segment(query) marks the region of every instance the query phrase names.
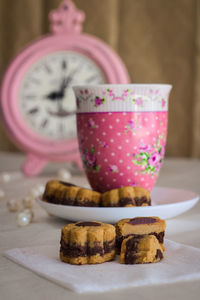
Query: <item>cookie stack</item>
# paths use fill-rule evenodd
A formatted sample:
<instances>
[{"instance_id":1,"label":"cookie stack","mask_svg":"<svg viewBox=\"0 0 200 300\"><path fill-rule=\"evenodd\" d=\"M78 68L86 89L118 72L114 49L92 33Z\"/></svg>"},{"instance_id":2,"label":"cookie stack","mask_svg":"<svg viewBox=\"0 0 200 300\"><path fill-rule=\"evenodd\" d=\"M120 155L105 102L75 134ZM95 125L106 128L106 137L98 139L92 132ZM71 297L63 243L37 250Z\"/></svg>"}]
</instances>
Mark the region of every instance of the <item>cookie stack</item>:
<instances>
[{"instance_id":1,"label":"cookie stack","mask_svg":"<svg viewBox=\"0 0 200 300\"><path fill-rule=\"evenodd\" d=\"M120 263L131 264L146 263L157 262L163 258L163 251L165 250L164 243L164 237L166 225L165 221L157 217L136 217L138 218L126 219L120 220L116 225L116 249L120 256Z\"/></svg>"},{"instance_id":2,"label":"cookie stack","mask_svg":"<svg viewBox=\"0 0 200 300\"><path fill-rule=\"evenodd\" d=\"M135 264L152 263L160 261L163 257L164 247L164 236L166 225L165 221L157 217L138 217L136 218L120 220L115 226L98 222L79 222L67 225L62 228L61 238L60 257L61 261L73 264L94 264L101 263L115 259L115 253L120 254L120 263L125 264Z\"/></svg>"}]
</instances>

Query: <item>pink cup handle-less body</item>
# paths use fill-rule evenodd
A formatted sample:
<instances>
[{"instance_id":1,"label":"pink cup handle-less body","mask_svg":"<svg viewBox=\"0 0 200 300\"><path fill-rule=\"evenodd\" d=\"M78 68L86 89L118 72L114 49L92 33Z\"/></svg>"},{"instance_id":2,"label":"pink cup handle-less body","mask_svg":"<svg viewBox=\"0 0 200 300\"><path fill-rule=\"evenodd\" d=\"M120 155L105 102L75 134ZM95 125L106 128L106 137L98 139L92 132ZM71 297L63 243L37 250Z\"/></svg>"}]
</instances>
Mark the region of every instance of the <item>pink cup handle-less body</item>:
<instances>
[{"instance_id":1,"label":"pink cup handle-less body","mask_svg":"<svg viewBox=\"0 0 200 300\"><path fill-rule=\"evenodd\" d=\"M167 129L167 112L129 112L125 113L117 112L112 113L101 113L97 114L93 113L77 114L77 121L78 135L82 160L84 164L88 178L92 187L97 190L102 192L108 190L124 186L142 186L147 189L151 190L154 185L158 175L164 155L165 149Z\"/></svg>"},{"instance_id":2,"label":"pink cup handle-less body","mask_svg":"<svg viewBox=\"0 0 200 300\"><path fill-rule=\"evenodd\" d=\"M74 87L77 103L77 126L79 147L84 168L89 181L93 189L101 192L125 186L141 186L151 191L157 179L164 157L167 134L168 112L168 98L171 87L170 85L131 85L107 85Z\"/></svg>"}]
</instances>

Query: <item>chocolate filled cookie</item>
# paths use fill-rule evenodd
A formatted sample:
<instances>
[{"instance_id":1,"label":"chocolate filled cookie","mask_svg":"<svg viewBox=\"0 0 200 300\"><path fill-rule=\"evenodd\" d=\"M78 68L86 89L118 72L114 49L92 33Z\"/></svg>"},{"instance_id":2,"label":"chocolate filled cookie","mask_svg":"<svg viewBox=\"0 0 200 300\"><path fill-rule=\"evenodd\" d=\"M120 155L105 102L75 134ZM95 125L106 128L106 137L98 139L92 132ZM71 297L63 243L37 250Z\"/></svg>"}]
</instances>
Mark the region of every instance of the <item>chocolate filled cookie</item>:
<instances>
[{"instance_id":1,"label":"chocolate filled cookie","mask_svg":"<svg viewBox=\"0 0 200 300\"><path fill-rule=\"evenodd\" d=\"M52 180L47 182L45 190L43 197L43 201L45 201L51 203L65 205L82 206L86 206L95 207L100 206L100 200L101 194L97 192L71 184L66 182L54 180Z\"/></svg>"},{"instance_id":2,"label":"chocolate filled cookie","mask_svg":"<svg viewBox=\"0 0 200 300\"><path fill-rule=\"evenodd\" d=\"M105 207L122 207L143 206L150 206L151 204L150 192L147 190L141 187L132 187L128 186L130 187L123 187L118 189L114 189L106 192L102 194L101 199L101 205Z\"/></svg>"},{"instance_id":3,"label":"chocolate filled cookie","mask_svg":"<svg viewBox=\"0 0 200 300\"><path fill-rule=\"evenodd\" d=\"M124 239L122 243L120 257L120 263L125 264L137 264L152 263L160 261L163 257L163 250L159 242L155 236L153 235L146 235L144 236L139 237L129 236L130 237Z\"/></svg>"},{"instance_id":4,"label":"chocolate filled cookie","mask_svg":"<svg viewBox=\"0 0 200 300\"><path fill-rule=\"evenodd\" d=\"M116 225L116 241L117 253L120 253L121 247L123 240L130 236L137 238L140 238L145 236L146 235L154 235L157 239L162 249L164 250L164 237L166 225L165 221L157 217L135 217L137 218L132 218L120 220Z\"/></svg>"},{"instance_id":5,"label":"chocolate filled cookie","mask_svg":"<svg viewBox=\"0 0 200 300\"><path fill-rule=\"evenodd\" d=\"M74 224L68 224L62 228L61 237L60 257L61 261L72 264L80 265L87 264L96 264L105 262L114 259L115 255L115 227L112 225L93 221L95 222L78 222Z\"/></svg>"}]
</instances>

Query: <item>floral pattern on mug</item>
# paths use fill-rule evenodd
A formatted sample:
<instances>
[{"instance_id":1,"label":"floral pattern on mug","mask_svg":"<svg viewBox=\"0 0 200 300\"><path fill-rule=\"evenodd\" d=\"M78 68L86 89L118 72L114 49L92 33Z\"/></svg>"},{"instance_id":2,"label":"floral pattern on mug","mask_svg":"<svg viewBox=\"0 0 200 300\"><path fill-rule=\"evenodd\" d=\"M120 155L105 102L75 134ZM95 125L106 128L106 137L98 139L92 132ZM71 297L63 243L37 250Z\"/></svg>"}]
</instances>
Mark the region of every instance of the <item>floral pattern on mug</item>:
<instances>
[{"instance_id":1,"label":"floral pattern on mug","mask_svg":"<svg viewBox=\"0 0 200 300\"><path fill-rule=\"evenodd\" d=\"M129 120L126 126L125 127L124 133L127 134L128 134L128 132L134 133L135 131L138 127L138 122L137 122L133 120Z\"/></svg>"},{"instance_id":2,"label":"floral pattern on mug","mask_svg":"<svg viewBox=\"0 0 200 300\"><path fill-rule=\"evenodd\" d=\"M89 149L91 150L84 149L83 153L82 154L82 159L83 163L87 170L92 170L98 172L100 170L100 166L97 163L97 159L95 155L95 147L93 146Z\"/></svg>"},{"instance_id":3,"label":"floral pattern on mug","mask_svg":"<svg viewBox=\"0 0 200 300\"><path fill-rule=\"evenodd\" d=\"M162 98L161 103L161 107L164 108L166 104L166 100Z\"/></svg>"},{"instance_id":4,"label":"floral pattern on mug","mask_svg":"<svg viewBox=\"0 0 200 300\"><path fill-rule=\"evenodd\" d=\"M114 110L119 108L117 102L125 102L127 105L127 109L130 109L132 111L144 111L142 110L149 111L158 111L166 111L168 104L167 100L168 98L169 92L166 91L159 88L153 87L149 89L145 89L145 90L141 87L135 87L129 88L123 87L123 89L115 89L115 87L105 88L97 92L95 89L90 90L90 88L82 89L76 91L76 97L78 112L82 112L85 106L85 102L88 102L88 109L95 111L102 111L103 104L107 103L105 108L109 111ZM153 104L150 107L150 101Z\"/></svg>"},{"instance_id":5,"label":"floral pattern on mug","mask_svg":"<svg viewBox=\"0 0 200 300\"><path fill-rule=\"evenodd\" d=\"M157 175L161 167L165 149L165 143L162 135L158 137L158 138L155 145L141 145L139 148L139 154L133 154L134 159L131 161L135 164L141 167L142 168L141 172L144 174L149 174L152 176Z\"/></svg>"},{"instance_id":6,"label":"floral pattern on mug","mask_svg":"<svg viewBox=\"0 0 200 300\"><path fill-rule=\"evenodd\" d=\"M80 92L78 96L77 95L76 100L77 108L80 108L81 102L83 102L88 101L91 97L92 96L87 89L83 89L85 90L80 90Z\"/></svg>"},{"instance_id":7,"label":"floral pattern on mug","mask_svg":"<svg viewBox=\"0 0 200 300\"><path fill-rule=\"evenodd\" d=\"M156 180L161 163L164 155L167 127L167 112L128 112L124 113L118 112L113 113L107 112L95 113L85 113L77 115L77 124L79 143L81 152L85 159L84 168L91 184L94 190L104 191L121 187L122 186L140 186L145 188L151 190ZM88 120L91 124L91 118L99 128L91 129L88 126ZM126 135L123 131L128 130ZM139 160L139 164L134 162Z\"/></svg>"},{"instance_id":8,"label":"floral pattern on mug","mask_svg":"<svg viewBox=\"0 0 200 300\"><path fill-rule=\"evenodd\" d=\"M87 101L89 100L91 96L88 91L87 89L83 90L80 90L80 93L78 98L80 99L78 100Z\"/></svg>"},{"instance_id":9,"label":"floral pattern on mug","mask_svg":"<svg viewBox=\"0 0 200 300\"><path fill-rule=\"evenodd\" d=\"M120 94L122 95L117 95L112 91L114 90L108 89L107 90L102 92L104 96L105 95L108 95L111 99L112 101L119 100L125 101L127 97L129 97L130 90L128 89L122 90L124 91Z\"/></svg>"},{"instance_id":10,"label":"floral pattern on mug","mask_svg":"<svg viewBox=\"0 0 200 300\"><path fill-rule=\"evenodd\" d=\"M105 103L105 98L101 98L97 96L96 96L94 100L94 106L97 107L98 107Z\"/></svg>"},{"instance_id":11,"label":"floral pattern on mug","mask_svg":"<svg viewBox=\"0 0 200 300\"><path fill-rule=\"evenodd\" d=\"M80 90L80 94L84 95L88 95L88 90L86 89L84 90Z\"/></svg>"},{"instance_id":12,"label":"floral pattern on mug","mask_svg":"<svg viewBox=\"0 0 200 300\"><path fill-rule=\"evenodd\" d=\"M92 118L89 118L88 123L88 127L91 128L98 128L98 126Z\"/></svg>"},{"instance_id":13,"label":"floral pattern on mug","mask_svg":"<svg viewBox=\"0 0 200 300\"><path fill-rule=\"evenodd\" d=\"M110 165L109 167L109 171L111 171L113 173L118 173L119 171L118 167L115 165Z\"/></svg>"},{"instance_id":14,"label":"floral pattern on mug","mask_svg":"<svg viewBox=\"0 0 200 300\"><path fill-rule=\"evenodd\" d=\"M102 148L107 149L105 148L109 147L107 143L106 142L101 140L98 138L95 140L97 141L99 146Z\"/></svg>"},{"instance_id":15,"label":"floral pattern on mug","mask_svg":"<svg viewBox=\"0 0 200 300\"><path fill-rule=\"evenodd\" d=\"M158 89L155 90L151 89L149 90L149 94L152 100L155 101L159 101L160 104L162 109L166 107L167 103L167 101L163 98Z\"/></svg>"},{"instance_id":16,"label":"floral pattern on mug","mask_svg":"<svg viewBox=\"0 0 200 300\"><path fill-rule=\"evenodd\" d=\"M150 89L149 92L150 95L152 100L156 100L159 95L159 90L158 89L154 90L155 89Z\"/></svg>"},{"instance_id":17,"label":"floral pattern on mug","mask_svg":"<svg viewBox=\"0 0 200 300\"><path fill-rule=\"evenodd\" d=\"M132 103L140 107L143 107L144 105L144 100L142 96L137 96L135 97L134 97L131 99Z\"/></svg>"}]
</instances>

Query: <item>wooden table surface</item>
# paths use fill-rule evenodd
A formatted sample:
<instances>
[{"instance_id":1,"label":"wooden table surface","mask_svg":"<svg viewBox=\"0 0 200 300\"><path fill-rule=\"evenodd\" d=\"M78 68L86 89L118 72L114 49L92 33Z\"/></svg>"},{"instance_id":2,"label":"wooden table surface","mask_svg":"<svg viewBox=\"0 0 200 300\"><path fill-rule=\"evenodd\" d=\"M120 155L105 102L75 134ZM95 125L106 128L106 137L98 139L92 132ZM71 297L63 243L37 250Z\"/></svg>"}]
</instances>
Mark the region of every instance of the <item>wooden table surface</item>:
<instances>
[{"instance_id":1,"label":"wooden table surface","mask_svg":"<svg viewBox=\"0 0 200 300\"><path fill-rule=\"evenodd\" d=\"M22 199L27 193L31 187L38 183L44 183L50 178L55 177L57 171L62 165L50 164L44 171L42 175L36 178L27 179L22 177L19 172L20 166L25 157L20 154L0 153L0 172L9 171L17 177L8 183L0 183L0 189L5 190L5 199L0 200L0 300L24 300L22 299L53 300L57 299L62 300L84 299L91 300L108 299L112 300L125 299L147 299L151 300L160 299L174 299L178 300L195 299L199 299L200 289L200 281L182 282L173 284L133 288L100 294L77 294L61 287L12 262L3 256L3 251L13 248L41 245L51 245L59 242L61 228L66 222L60 219L48 216L46 212L36 204L34 211L35 216L34 222L27 226L22 228L16 227L16 213L7 212L6 204L6 200L11 198ZM167 158L165 161L156 186L162 186L187 189L200 194L200 160L178 159L173 159ZM166 237L174 241L194 246L200 248L200 201L193 209L173 219L167 220L167 226ZM87 185L87 181L84 175L75 173L70 181L82 185Z\"/></svg>"}]
</instances>

